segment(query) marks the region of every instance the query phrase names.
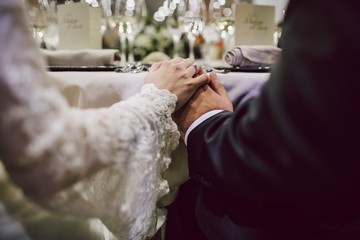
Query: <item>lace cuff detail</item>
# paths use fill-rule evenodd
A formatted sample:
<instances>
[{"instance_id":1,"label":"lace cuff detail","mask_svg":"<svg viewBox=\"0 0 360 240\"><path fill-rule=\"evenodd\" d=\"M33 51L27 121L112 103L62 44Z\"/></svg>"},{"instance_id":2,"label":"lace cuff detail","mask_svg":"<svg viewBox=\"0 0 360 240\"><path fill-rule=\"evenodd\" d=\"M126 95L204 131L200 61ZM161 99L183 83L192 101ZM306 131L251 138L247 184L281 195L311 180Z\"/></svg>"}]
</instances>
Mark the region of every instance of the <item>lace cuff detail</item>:
<instances>
[{"instance_id":1,"label":"lace cuff detail","mask_svg":"<svg viewBox=\"0 0 360 240\"><path fill-rule=\"evenodd\" d=\"M176 105L177 100L178 100L176 95L171 93L170 91L163 89L159 89L153 84L145 84L141 89L141 93L151 100L153 103L156 102L156 103L151 105L155 107L161 112L158 112L168 116L169 113L170 115L174 112Z\"/></svg>"},{"instance_id":2,"label":"lace cuff detail","mask_svg":"<svg viewBox=\"0 0 360 240\"><path fill-rule=\"evenodd\" d=\"M122 106L126 105L126 107L129 111L133 111L134 115L141 114L147 117L149 122L153 124L152 128L157 136L153 138L158 140L159 154L158 152L160 171L162 173L167 169L171 161L170 157L171 153L175 150L179 143L180 135L176 124L172 121L171 115L175 109L177 100L177 96L167 90L159 89L153 84L144 84L142 87L140 92L127 101L121 102ZM159 199L169 192L167 181L164 179L161 183L163 191L159 196Z\"/></svg>"}]
</instances>

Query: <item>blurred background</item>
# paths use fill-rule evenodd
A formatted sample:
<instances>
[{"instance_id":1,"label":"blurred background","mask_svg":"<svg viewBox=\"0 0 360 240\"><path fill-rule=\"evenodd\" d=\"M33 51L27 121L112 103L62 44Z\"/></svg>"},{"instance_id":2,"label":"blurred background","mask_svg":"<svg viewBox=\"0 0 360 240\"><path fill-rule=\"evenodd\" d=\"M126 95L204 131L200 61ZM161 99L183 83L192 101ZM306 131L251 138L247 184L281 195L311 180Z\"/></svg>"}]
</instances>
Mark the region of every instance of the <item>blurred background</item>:
<instances>
[{"instance_id":1,"label":"blurred background","mask_svg":"<svg viewBox=\"0 0 360 240\"><path fill-rule=\"evenodd\" d=\"M107 49L118 49L122 53L122 57L131 62L144 60L150 54L154 53L163 54L171 58L177 56L211 60L221 59L226 51L234 46L234 9L237 3L244 2L261 5L270 5L275 6L274 41L276 46L281 35L281 23L288 0L117 0L124 3L124 6L136 6L129 17L129 11L122 13L114 11L113 7L115 0L27 0L31 27L34 37L38 41L39 47L54 50L58 49L60 39L57 18L57 7L61 4L74 4L81 2L95 8L101 8L103 13L99 31L102 43L100 48ZM188 9L181 9L182 4L193 7ZM123 16L127 16L125 21Z\"/></svg>"}]
</instances>

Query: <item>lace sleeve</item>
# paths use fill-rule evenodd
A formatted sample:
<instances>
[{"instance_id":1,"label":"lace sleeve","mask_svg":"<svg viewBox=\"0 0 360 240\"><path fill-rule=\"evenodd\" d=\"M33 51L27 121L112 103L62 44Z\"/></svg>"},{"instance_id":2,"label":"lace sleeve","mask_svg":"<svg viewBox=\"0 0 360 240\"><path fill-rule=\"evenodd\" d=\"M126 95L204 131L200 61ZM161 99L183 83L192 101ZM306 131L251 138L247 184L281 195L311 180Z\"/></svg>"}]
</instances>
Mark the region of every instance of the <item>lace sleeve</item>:
<instances>
[{"instance_id":1,"label":"lace sleeve","mask_svg":"<svg viewBox=\"0 0 360 240\"><path fill-rule=\"evenodd\" d=\"M81 111L72 111L73 115L82 114L72 119L78 119L80 125L83 121L79 119L87 119L88 129L90 129L87 135L95 137L86 141L95 141L92 145L97 146L97 150L104 148L101 152L105 158L112 156L115 160L115 164L108 167L79 182L70 188L58 193L46 201L49 207L66 212L82 214L88 217L100 217L113 234L122 239L142 239L146 236L152 236L157 230L157 224L162 224L165 213L163 209L156 208L156 202L169 191L168 184L160 175L167 168L170 161L170 153L177 147L179 136L176 126L171 119L171 113L175 107L175 97L166 91L156 89L153 85L144 85L141 92L127 101L121 102L114 105L109 109L95 110L87 110L85 114ZM104 132L99 134L99 123L104 124ZM112 145L111 150L113 154L109 156L108 145ZM90 121L98 118L99 122ZM73 169L75 165L69 164Z\"/></svg>"},{"instance_id":2,"label":"lace sleeve","mask_svg":"<svg viewBox=\"0 0 360 240\"><path fill-rule=\"evenodd\" d=\"M29 34L22 10L22 1L14 0L5 0L0 2L0 42L2 46L0 52L0 156L11 178L24 190L27 195L46 206L80 216L100 218L117 237L128 239L142 239L153 234L161 218L162 210L156 208L156 201L168 191L168 184L160 175L170 163L170 154L178 144L179 134L170 114L175 110L176 96L165 90L159 90L153 85L144 85L140 93L128 100L114 104L111 108L80 110L70 108L60 94L50 86L39 52Z\"/></svg>"}]
</instances>

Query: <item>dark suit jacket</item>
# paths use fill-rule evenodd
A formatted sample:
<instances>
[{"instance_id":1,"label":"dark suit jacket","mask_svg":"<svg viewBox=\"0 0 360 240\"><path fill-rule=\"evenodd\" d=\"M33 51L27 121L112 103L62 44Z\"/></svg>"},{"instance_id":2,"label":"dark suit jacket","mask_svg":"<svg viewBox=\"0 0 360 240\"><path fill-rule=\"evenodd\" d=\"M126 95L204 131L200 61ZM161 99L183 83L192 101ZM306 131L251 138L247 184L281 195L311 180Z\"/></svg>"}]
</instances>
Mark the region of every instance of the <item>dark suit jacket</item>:
<instances>
[{"instance_id":1,"label":"dark suit jacket","mask_svg":"<svg viewBox=\"0 0 360 240\"><path fill-rule=\"evenodd\" d=\"M200 187L200 207L220 219L229 218L237 227L244 226L255 228L257 233L264 234L252 239L301 239L360 239L360 116L360 27L359 0L291 0L284 20L282 43L283 53L281 59L273 69L270 77L259 97L254 98L236 109L234 113L222 112L203 122L190 133L188 140L189 168L191 177L197 181ZM210 227L204 223L206 217L199 212L198 217L199 224L205 233ZM227 230L225 235L218 239L237 239Z\"/></svg>"}]
</instances>

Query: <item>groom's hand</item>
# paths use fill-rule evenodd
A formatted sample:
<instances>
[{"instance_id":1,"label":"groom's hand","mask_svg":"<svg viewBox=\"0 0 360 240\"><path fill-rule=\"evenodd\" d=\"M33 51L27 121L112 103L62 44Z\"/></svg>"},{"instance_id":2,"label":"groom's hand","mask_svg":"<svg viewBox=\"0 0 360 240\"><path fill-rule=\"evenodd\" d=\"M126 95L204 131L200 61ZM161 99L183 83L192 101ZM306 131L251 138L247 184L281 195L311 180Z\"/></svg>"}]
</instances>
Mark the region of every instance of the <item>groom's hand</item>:
<instances>
[{"instance_id":1,"label":"groom's hand","mask_svg":"<svg viewBox=\"0 0 360 240\"><path fill-rule=\"evenodd\" d=\"M210 81L209 85L205 85L200 88L189 101L188 103L184 105L181 109L177 110L173 115L173 119L177 124L182 137L184 138L185 134L187 130L194 121L204 114L212 110L225 110L233 112L233 106L225 89L222 83L218 79L215 73L213 71L210 75Z\"/></svg>"}]
</instances>

